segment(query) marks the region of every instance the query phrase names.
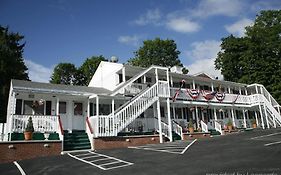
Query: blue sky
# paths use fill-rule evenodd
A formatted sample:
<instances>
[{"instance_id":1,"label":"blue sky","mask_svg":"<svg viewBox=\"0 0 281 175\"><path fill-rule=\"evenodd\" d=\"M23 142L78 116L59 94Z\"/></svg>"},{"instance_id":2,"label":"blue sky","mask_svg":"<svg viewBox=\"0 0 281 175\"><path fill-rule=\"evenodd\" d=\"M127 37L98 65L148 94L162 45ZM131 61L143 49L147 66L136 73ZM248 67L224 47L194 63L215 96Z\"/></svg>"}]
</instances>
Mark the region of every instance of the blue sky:
<instances>
[{"instance_id":1,"label":"blue sky","mask_svg":"<svg viewBox=\"0 0 281 175\"><path fill-rule=\"evenodd\" d=\"M215 70L213 63L217 53L220 49L220 39L234 33L235 36L244 36L244 27L252 24L256 15L260 10L271 9L281 9L281 0L117 0L46 0L42 1L34 0L27 0L23 1L15 0L0 0L0 25L9 27L11 31L20 33L25 36L26 45L24 51L24 58L29 70L29 76L32 81L48 82L53 69L55 65L61 62L67 62L74 63L77 67L81 65L86 58L96 55L104 55L107 59L114 55L119 58L119 62L124 63L135 55L133 53L142 45L143 40L159 37L163 39L173 39L177 44L178 48L181 52L180 59L185 66L189 69L191 74L204 71L212 75L221 77L220 72Z\"/></svg>"}]
</instances>

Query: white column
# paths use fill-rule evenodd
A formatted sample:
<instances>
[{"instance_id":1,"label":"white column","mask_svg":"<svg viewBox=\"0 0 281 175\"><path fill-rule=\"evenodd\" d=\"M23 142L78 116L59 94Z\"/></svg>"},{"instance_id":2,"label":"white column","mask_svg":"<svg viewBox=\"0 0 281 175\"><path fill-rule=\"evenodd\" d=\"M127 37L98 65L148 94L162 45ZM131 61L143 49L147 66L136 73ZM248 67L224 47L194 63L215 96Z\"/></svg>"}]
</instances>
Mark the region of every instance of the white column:
<instances>
[{"instance_id":1,"label":"white column","mask_svg":"<svg viewBox=\"0 0 281 175\"><path fill-rule=\"evenodd\" d=\"M259 126L258 116L257 115L257 111L255 111L255 118L257 126Z\"/></svg>"},{"instance_id":2,"label":"white column","mask_svg":"<svg viewBox=\"0 0 281 175\"><path fill-rule=\"evenodd\" d=\"M217 117L216 108L214 108L214 115L215 121L217 121Z\"/></svg>"},{"instance_id":3,"label":"white column","mask_svg":"<svg viewBox=\"0 0 281 175\"><path fill-rule=\"evenodd\" d=\"M87 102L87 116L85 117L90 117L90 99L88 97Z\"/></svg>"},{"instance_id":4,"label":"white column","mask_svg":"<svg viewBox=\"0 0 281 175\"><path fill-rule=\"evenodd\" d=\"M212 81L211 86L211 90L213 93L214 89L214 85Z\"/></svg>"},{"instance_id":5,"label":"white column","mask_svg":"<svg viewBox=\"0 0 281 175\"><path fill-rule=\"evenodd\" d=\"M263 116L262 109L261 108L261 104L259 102L259 108L261 119L262 128L265 129L264 121Z\"/></svg>"},{"instance_id":6,"label":"white column","mask_svg":"<svg viewBox=\"0 0 281 175\"><path fill-rule=\"evenodd\" d=\"M242 110L243 114L243 120L244 128L247 128L246 118L245 114L245 110L244 109Z\"/></svg>"},{"instance_id":7,"label":"white column","mask_svg":"<svg viewBox=\"0 0 281 175\"><path fill-rule=\"evenodd\" d=\"M184 119L184 112L182 107L181 110L181 119Z\"/></svg>"},{"instance_id":8,"label":"white column","mask_svg":"<svg viewBox=\"0 0 281 175\"><path fill-rule=\"evenodd\" d=\"M173 88L173 79L171 75L170 77L170 83Z\"/></svg>"},{"instance_id":9,"label":"white column","mask_svg":"<svg viewBox=\"0 0 281 175\"><path fill-rule=\"evenodd\" d=\"M196 118L197 128L198 130L199 125L199 121L198 112L198 108L199 107L195 106L195 110Z\"/></svg>"},{"instance_id":10,"label":"white column","mask_svg":"<svg viewBox=\"0 0 281 175\"><path fill-rule=\"evenodd\" d=\"M160 143L163 143L162 129L161 122L161 116L160 105L160 101L158 98L157 103L157 111L158 121L159 135Z\"/></svg>"},{"instance_id":11,"label":"white column","mask_svg":"<svg viewBox=\"0 0 281 175\"><path fill-rule=\"evenodd\" d=\"M258 94L258 87L259 86L255 85L256 94Z\"/></svg>"},{"instance_id":12,"label":"white column","mask_svg":"<svg viewBox=\"0 0 281 175\"><path fill-rule=\"evenodd\" d=\"M167 100L167 111L168 115L167 113L168 120L169 134L169 138L171 143L173 141L172 136L172 124L170 112L170 101L168 97Z\"/></svg>"},{"instance_id":13,"label":"white column","mask_svg":"<svg viewBox=\"0 0 281 175\"><path fill-rule=\"evenodd\" d=\"M112 112L112 116L114 116L114 115L115 107L114 109L115 104L115 100L113 98L112 101L111 108Z\"/></svg>"},{"instance_id":14,"label":"white column","mask_svg":"<svg viewBox=\"0 0 281 175\"><path fill-rule=\"evenodd\" d=\"M228 92L230 95L231 91L229 85L228 88Z\"/></svg>"},{"instance_id":15,"label":"white column","mask_svg":"<svg viewBox=\"0 0 281 175\"><path fill-rule=\"evenodd\" d=\"M59 115L59 98L57 98L56 101L56 115Z\"/></svg>"},{"instance_id":16,"label":"white column","mask_svg":"<svg viewBox=\"0 0 281 175\"><path fill-rule=\"evenodd\" d=\"M234 127L236 127L235 116L233 107L231 110L232 122Z\"/></svg>"},{"instance_id":17,"label":"white column","mask_svg":"<svg viewBox=\"0 0 281 175\"><path fill-rule=\"evenodd\" d=\"M263 105L264 109L265 115L267 127L269 129L270 128L269 123L268 117L265 104Z\"/></svg>"},{"instance_id":18,"label":"white column","mask_svg":"<svg viewBox=\"0 0 281 175\"><path fill-rule=\"evenodd\" d=\"M97 95L96 100L96 115L98 118L99 114L99 97Z\"/></svg>"},{"instance_id":19,"label":"white column","mask_svg":"<svg viewBox=\"0 0 281 175\"><path fill-rule=\"evenodd\" d=\"M280 110L280 106L277 106L277 110L280 115L281 115Z\"/></svg>"},{"instance_id":20,"label":"white column","mask_svg":"<svg viewBox=\"0 0 281 175\"><path fill-rule=\"evenodd\" d=\"M248 95L247 89L245 87L245 95Z\"/></svg>"},{"instance_id":21,"label":"white column","mask_svg":"<svg viewBox=\"0 0 281 175\"><path fill-rule=\"evenodd\" d=\"M143 80L144 82L142 83L146 84L146 75L144 75Z\"/></svg>"},{"instance_id":22,"label":"white column","mask_svg":"<svg viewBox=\"0 0 281 175\"><path fill-rule=\"evenodd\" d=\"M242 95L241 88L240 86L239 89L239 94Z\"/></svg>"},{"instance_id":23,"label":"white column","mask_svg":"<svg viewBox=\"0 0 281 175\"><path fill-rule=\"evenodd\" d=\"M112 106L111 111L112 109L112 117L113 115L112 121L113 119L112 124L113 122L113 128L112 126L113 130L112 128L113 132L113 135L117 135L117 130L115 128L115 115L114 117L115 113L114 115L115 109L115 101L113 97L112 102L111 108Z\"/></svg>"}]
</instances>

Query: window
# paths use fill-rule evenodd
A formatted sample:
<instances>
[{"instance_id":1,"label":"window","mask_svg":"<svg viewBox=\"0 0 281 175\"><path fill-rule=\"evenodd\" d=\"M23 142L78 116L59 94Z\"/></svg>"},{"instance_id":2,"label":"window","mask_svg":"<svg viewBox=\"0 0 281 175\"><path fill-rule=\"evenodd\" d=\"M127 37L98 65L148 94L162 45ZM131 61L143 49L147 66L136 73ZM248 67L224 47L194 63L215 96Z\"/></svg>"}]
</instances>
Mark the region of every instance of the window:
<instances>
[{"instance_id":1,"label":"window","mask_svg":"<svg viewBox=\"0 0 281 175\"><path fill-rule=\"evenodd\" d=\"M149 77L146 77L146 82L151 83L152 81L153 80Z\"/></svg>"},{"instance_id":2,"label":"window","mask_svg":"<svg viewBox=\"0 0 281 175\"><path fill-rule=\"evenodd\" d=\"M83 113L83 107L82 103L74 103L74 115L82 115Z\"/></svg>"},{"instance_id":3,"label":"window","mask_svg":"<svg viewBox=\"0 0 281 175\"><path fill-rule=\"evenodd\" d=\"M33 114L33 108L32 110L33 101L24 101L24 114L30 114L28 115Z\"/></svg>"},{"instance_id":4,"label":"window","mask_svg":"<svg viewBox=\"0 0 281 175\"><path fill-rule=\"evenodd\" d=\"M122 76L123 78L123 74L118 74L119 78L119 82L120 84L123 80Z\"/></svg>"},{"instance_id":5,"label":"window","mask_svg":"<svg viewBox=\"0 0 281 175\"><path fill-rule=\"evenodd\" d=\"M22 100L20 99L16 99L16 109L15 114L20 115L22 114Z\"/></svg>"},{"instance_id":6,"label":"window","mask_svg":"<svg viewBox=\"0 0 281 175\"><path fill-rule=\"evenodd\" d=\"M39 104L38 101L36 101L34 102L35 106L33 109L34 109L34 114L37 115L44 115L44 103Z\"/></svg>"},{"instance_id":7,"label":"window","mask_svg":"<svg viewBox=\"0 0 281 175\"><path fill-rule=\"evenodd\" d=\"M66 102L59 102L59 114L66 114Z\"/></svg>"},{"instance_id":8,"label":"window","mask_svg":"<svg viewBox=\"0 0 281 175\"><path fill-rule=\"evenodd\" d=\"M47 115L51 115L51 108L52 104L51 101L46 101L46 105L45 114Z\"/></svg>"}]
</instances>

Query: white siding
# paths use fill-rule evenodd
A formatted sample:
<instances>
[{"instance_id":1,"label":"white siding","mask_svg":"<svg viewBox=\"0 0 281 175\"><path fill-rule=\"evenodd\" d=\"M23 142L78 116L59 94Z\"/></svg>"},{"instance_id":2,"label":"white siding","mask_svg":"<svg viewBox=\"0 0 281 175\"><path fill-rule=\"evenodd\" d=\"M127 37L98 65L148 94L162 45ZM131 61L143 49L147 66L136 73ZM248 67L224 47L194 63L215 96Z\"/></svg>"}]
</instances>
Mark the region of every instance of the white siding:
<instances>
[{"instance_id":1,"label":"white siding","mask_svg":"<svg viewBox=\"0 0 281 175\"><path fill-rule=\"evenodd\" d=\"M119 82L119 77L117 73L118 71L122 69L123 65L123 64L118 63L106 62L102 61L99 66L91 80L89 84L89 87L101 87L112 91L113 90L115 89Z\"/></svg>"}]
</instances>

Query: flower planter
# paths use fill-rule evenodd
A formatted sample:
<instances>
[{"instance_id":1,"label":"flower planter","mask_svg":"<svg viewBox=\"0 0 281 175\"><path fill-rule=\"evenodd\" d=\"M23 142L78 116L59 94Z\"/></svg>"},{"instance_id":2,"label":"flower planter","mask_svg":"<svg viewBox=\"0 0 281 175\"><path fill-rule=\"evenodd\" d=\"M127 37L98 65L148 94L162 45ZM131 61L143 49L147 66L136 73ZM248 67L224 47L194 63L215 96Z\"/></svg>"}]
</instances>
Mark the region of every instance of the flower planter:
<instances>
[{"instance_id":1,"label":"flower planter","mask_svg":"<svg viewBox=\"0 0 281 175\"><path fill-rule=\"evenodd\" d=\"M227 126L229 132L233 131L232 130L232 125L228 125L230 126Z\"/></svg>"},{"instance_id":2,"label":"flower planter","mask_svg":"<svg viewBox=\"0 0 281 175\"><path fill-rule=\"evenodd\" d=\"M252 126L253 128L257 128L257 124L255 123L253 123Z\"/></svg>"},{"instance_id":3,"label":"flower planter","mask_svg":"<svg viewBox=\"0 0 281 175\"><path fill-rule=\"evenodd\" d=\"M191 132L191 134L194 133L194 128L193 127L189 127L188 129L190 134Z\"/></svg>"},{"instance_id":4,"label":"flower planter","mask_svg":"<svg viewBox=\"0 0 281 175\"><path fill-rule=\"evenodd\" d=\"M32 140L33 132L24 132L25 141L26 140Z\"/></svg>"}]
</instances>

